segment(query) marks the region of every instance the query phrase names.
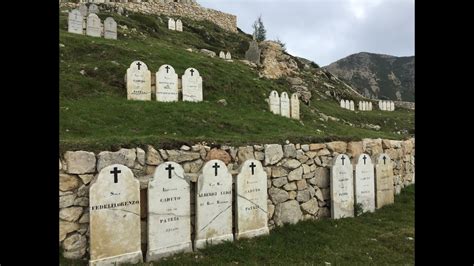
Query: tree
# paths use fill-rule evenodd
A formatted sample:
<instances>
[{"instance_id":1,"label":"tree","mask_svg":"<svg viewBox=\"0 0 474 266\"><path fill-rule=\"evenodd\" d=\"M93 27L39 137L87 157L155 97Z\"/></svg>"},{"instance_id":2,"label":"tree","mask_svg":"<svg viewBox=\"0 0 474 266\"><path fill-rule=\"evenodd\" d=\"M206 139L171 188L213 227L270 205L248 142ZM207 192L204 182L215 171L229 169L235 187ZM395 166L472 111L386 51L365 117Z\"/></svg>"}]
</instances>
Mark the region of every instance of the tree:
<instances>
[{"instance_id":1,"label":"tree","mask_svg":"<svg viewBox=\"0 0 474 266\"><path fill-rule=\"evenodd\" d=\"M266 31L261 18L261 14L255 22L254 21L253 27L254 31L253 35L255 40L259 42L264 41L266 38Z\"/></svg>"},{"instance_id":2,"label":"tree","mask_svg":"<svg viewBox=\"0 0 474 266\"><path fill-rule=\"evenodd\" d=\"M284 43L277 37L276 41L275 42L279 44L282 48L283 51L286 52L286 44Z\"/></svg>"}]
</instances>

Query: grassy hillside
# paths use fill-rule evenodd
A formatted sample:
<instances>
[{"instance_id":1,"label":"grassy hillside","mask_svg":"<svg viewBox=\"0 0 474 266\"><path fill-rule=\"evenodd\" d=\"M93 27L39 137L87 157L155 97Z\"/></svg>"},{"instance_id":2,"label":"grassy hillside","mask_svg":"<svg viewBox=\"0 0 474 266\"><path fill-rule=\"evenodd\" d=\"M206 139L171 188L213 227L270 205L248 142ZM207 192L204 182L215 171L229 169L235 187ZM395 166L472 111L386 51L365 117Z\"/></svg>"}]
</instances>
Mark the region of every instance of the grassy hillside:
<instances>
[{"instance_id":1,"label":"grassy hillside","mask_svg":"<svg viewBox=\"0 0 474 266\"><path fill-rule=\"evenodd\" d=\"M359 139L369 137L377 137L397 139L404 138L409 134L397 134L396 131L412 132L414 127L414 112L399 109L395 112L353 112L339 108L337 100L315 94L309 106L301 104L301 122L271 114L265 101L271 90L289 91L285 82L260 78L255 70L236 60L231 63L199 53L186 51L187 47L198 50L204 47L217 53L221 50L230 50L234 59L243 59L250 37L243 33L229 33L208 22L197 22L183 19L184 32L168 31L166 17L131 14L127 17L114 14L98 13L101 20L112 15L119 25L118 41L67 33L67 13L60 12L60 150L73 149L101 150L149 144L159 146L172 146L200 141L237 145L249 143L292 141L326 141L334 139ZM180 77L189 66L198 69L203 79L204 103L171 103L127 101L124 77L127 69L133 60L143 60L153 73L163 64L171 64ZM334 117L340 121L321 121L321 113ZM363 128L365 123L382 126L379 131ZM224 98L229 105L224 106L216 102Z\"/></svg>"}]
</instances>

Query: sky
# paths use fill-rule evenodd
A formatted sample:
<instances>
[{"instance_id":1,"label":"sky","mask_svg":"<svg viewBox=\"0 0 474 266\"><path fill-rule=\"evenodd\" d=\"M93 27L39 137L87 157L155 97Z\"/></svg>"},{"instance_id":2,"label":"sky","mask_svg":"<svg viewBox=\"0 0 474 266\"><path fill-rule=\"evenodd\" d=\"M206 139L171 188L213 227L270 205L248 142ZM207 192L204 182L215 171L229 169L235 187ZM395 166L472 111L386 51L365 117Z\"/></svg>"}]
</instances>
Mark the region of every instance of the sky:
<instances>
[{"instance_id":1,"label":"sky","mask_svg":"<svg viewBox=\"0 0 474 266\"><path fill-rule=\"evenodd\" d=\"M286 44L287 51L292 55L306 58L315 62L321 66L325 66L340 59L355 53L367 52L400 56L414 56L414 0L196 0L201 6L236 15L238 27L245 32L251 34L253 22L261 15L263 23L267 32L266 36L268 40L279 40Z\"/></svg>"}]
</instances>

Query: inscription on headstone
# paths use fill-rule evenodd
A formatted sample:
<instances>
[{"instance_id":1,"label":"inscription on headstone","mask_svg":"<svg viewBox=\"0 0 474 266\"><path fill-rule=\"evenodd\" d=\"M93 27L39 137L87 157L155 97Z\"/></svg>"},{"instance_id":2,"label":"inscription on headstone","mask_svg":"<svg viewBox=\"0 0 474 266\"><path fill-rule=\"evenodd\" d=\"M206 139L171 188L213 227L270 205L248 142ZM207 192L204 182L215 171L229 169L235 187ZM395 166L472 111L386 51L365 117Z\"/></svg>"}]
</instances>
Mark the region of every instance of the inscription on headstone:
<instances>
[{"instance_id":1,"label":"inscription on headstone","mask_svg":"<svg viewBox=\"0 0 474 266\"><path fill-rule=\"evenodd\" d=\"M86 35L94 37L101 37L102 33L102 26L100 18L97 15L93 13L92 13L88 15L87 20Z\"/></svg>"},{"instance_id":2,"label":"inscription on headstone","mask_svg":"<svg viewBox=\"0 0 474 266\"><path fill-rule=\"evenodd\" d=\"M140 61L134 61L127 70L127 99L132 100L138 100L147 101L151 100L151 73L148 69L146 64Z\"/></svg>"},{"instance_id":3,"label":"inscription on headstone","mask_svg":"<svg viewBox=\"0 0 474 266\"><path fill-rule=\"evenodd\" d=\"M196 214L194 247L197 249L205 247L206 243L211 244L217 244L223 241L233 241L232 222L232 177L224 163L219 160L210 160L203 167L202 174L199 176L196 187Z\"/></svg>"},{"instance_id":4,"label":"inscription on headstone","mask_svg":"<svg viewBox=\"0 0 474 266\"><path fill-rule=\"evenodd\" d=\"M270 94L269 98L269 102L270 110L273 114L279 115L280 113L280 98L277 91L272 91Z\"/></svg>"},{"instance_id":5,"label":"inscription on headstone","mask_svg":"<svg viewBox=\"0 0 474 266\"><path fill-rule=\"evenodd\" d=\"M191 232L190 201L190 181L184 174L184 170L179 164L172 162L166 162L161 164L156 168L153 179L149 181L148 190L148 238L147 261L157 260L163 257L182 252L192 252Z\"/></svg>"},{"instance_id":6,"label":"inscription on headstone","mask_svg":"<svg viewBox=\"0 0 474 266\"><path fill-rule=\"evenodd\" d=\"M83 16L82 16L80 11L76 9L75 9L68 13L68 32L73 33L80 34L84 34L83 27Z\"/></svg>"},{"instance_id":7,"label":"inscription on headstone","mask_svg":"<svg viewBox=\"0 0 474 266\"><path fill-rule=\"evenodd\" d=\"M111 17L107 17L104 22L104 38L109 39L117 39L117 24L113 18Z\"/></svg>"},{"instance_id":8,"label":"inscription on headstone","mask_svg":"<svg viewBox=\"0 0 474 266\"><path fill-rule=\"evenodd\" d=\"M355 170L355 200L356 204L360 204L363 212L373 212L375 209L375 189L374 170L374 166L370 157L366 154L360 154L356 163Z\"/></svg>"},{"instance_id":9,"label":"inscription on headstone","mask_svg":"<svg viewBox=\"0 0 474 266\"><path fill-rule=\"evenodd\" d=\"M353 169L352 165L348 156L344 154L340 154L334 158L332 163L330 175L331 208L331 218L336 219L347 217L354 217L354 200L353 173Z\"/></svg>"},{"instance_id":10,"label":"inscription on headstone","mask_svg":"<svg viewBox=\"0 0 474 266\"><path fill-rule=\"evenodd\" d=\"M298 93L293 93L291 97L291 118L298 120L300 120L300 105L298 95Z\"/></svg>"},{"instance_id":11,"label":"inscription on headstone","mask_svg":"<svg viewBox=\"0 0 474 266\"><path fill-rule=\"evenodd\" d=\"M183 30L183 25L181 20L179 18L176 22L176 31L182 32Z\"/></svg>"},{"instance_id":12,"label":"inscription on headstone","mask_svg":"<svg viewBox=\"0 0 474 266\"><path fill-rule=\"evenodd\" d=\"M282 116L290 118L290 101L287 93L286 92L282 92L280 99L280 111Z\"/></svg>"},{"instance_id":13,"label":"inscription on headstone","mask_svg":"<svg viewBox=\"0 0 474 266\"><path fill-rule=\"evenodd\" d=\"M375 178L376 200L376 208L378 209L386 205L394 203L394 193L393 170L392 161L388 155L384 153L377 155L375 162Z\"/></svg>"},{"instance_id":14,"label":"inscription on headstone","mask_svg":"<svg viewBox=\"0 0 474 266\"><path fill-rule=\"evenodd\" d=\"M176 23L174 19L173 18L169 18L168 23L168 29L171 30L176 30Z\"/></svg>"},{"instance_id":15,"label":"inscription on headstone","mask_svg":"<svg viewBox=\"0 0 474 266\"><path fill-rule=\"evenodd\" d=\"M202 80L202 78L197 70L193 68L187 68L182 78L182 83L183 101L198 102L199 102L203 101Z\"/></svg>"},{"instance_id":16,"label":"inscription on headstone","mask_svg":"<svg viewBox=\"0 0 474 266\"><path fill-rule=\"evenodd\" d=\"M162 65L159 70L156 74L156 100L162 102L174 102L178 101L178 76L175 72L174 68L169 65Z\"/></svg>"}]
</instances>

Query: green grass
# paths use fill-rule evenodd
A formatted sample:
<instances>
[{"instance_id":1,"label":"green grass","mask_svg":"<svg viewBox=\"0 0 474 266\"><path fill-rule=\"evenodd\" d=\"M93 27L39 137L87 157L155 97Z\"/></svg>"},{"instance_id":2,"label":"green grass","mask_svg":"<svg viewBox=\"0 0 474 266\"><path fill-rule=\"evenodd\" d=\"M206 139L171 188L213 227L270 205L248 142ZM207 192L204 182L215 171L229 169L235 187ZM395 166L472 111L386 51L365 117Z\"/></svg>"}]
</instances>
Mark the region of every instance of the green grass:
<instances>
[{"instance_id":1,"label":"green grass","mask_svg":"<svg viewBox=\"0 0 474 266\"><path fill-rule=\"evenodd\" d=\"M381 208L374 213L366 213L355 218L348 218L336 220L326 219L318 221L306 221L293 225L288 225L272 230L270 235L246 240L242 240L209 247L196 253L178 255L164 259L152 265L189 265L193 264L206 265L220 265L243 264L258 265L265 264L290 265L297 264L324 265L324 261L336 265L414 265L414 238L415 186L413 185L402 190L401 194L395 197L395 204ZM61 265L69 265L65 259L61 259Z\"/></svg>"},{"instance_id":2,"label":"green grass","mask_svg":"<svg viewBox=\"0 0 474 266\"><path fill-rule=\"evenodd\" d=\"M400 139L407 138L409 134L396 134L401 130L413 131L414 125L414 112L406 110L387 112L378 111L357 113L339 108L338 102L325 96L323 87L319 86L312 88L313 98L309 105L301 104L301 122L270 114L266 100L271 90L290 92L286 80L269 80L259 77L256 71L236 60L232 63L198 53L192 53L184 50L191 47L195 49L206 48L214 51L229 50L234 59L243 58L251 37L242 33L229 33L208 22L196 22L184 18L185 32L177 32L166 30L166 17L132 14L128 17L111 14L120 25L127 25L127 30L119 26L118 41L67 33L67 14L60 13L60 43L64 45L60 50L60 151L84 149L95 151L139 146L150 144L160 147L205 141L211 143L238 145L257 143L282 142L288 139L293 142L343 140L359 140L363 138L383 138ZM195 67L203 77L203 92L205 101L201 103L184 103L136 102L127 100L124 76L128 67L135 60L143 60L153 73L163 64L171 64L180 77L188 67ZM339 122L332 121L322 122L320 113L339 118ZM380 132L363 128L362 124L377 124L381 126ZM225 98L229 105L223 106L216 102ZM100 13L101 20L110 15Z\"/></svg>"}]
</instances>

